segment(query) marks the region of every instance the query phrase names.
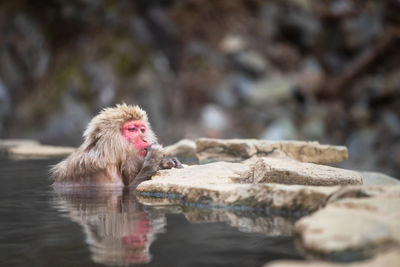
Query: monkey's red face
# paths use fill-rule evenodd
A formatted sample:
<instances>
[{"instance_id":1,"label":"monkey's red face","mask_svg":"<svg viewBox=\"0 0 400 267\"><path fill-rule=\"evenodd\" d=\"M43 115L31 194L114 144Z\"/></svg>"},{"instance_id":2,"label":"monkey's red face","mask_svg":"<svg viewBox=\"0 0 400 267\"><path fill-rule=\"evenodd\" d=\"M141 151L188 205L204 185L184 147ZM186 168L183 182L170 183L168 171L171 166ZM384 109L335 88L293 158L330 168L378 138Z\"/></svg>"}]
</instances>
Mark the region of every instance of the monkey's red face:
<instances>
[{"instance_id":1,"label":"monkey's red face","mask_svg":"<svg viewBox=\"0 0 400 267\"><path fill-rule=\"evenodd\" d=\"M150 145L146 138L146 125L143 121L139 120L132 120L134 121L129 121L124 123L122 129L122 135L138 150L140 155L144 157L147 153L147 150Z\"/></svg>"}]
</instances>

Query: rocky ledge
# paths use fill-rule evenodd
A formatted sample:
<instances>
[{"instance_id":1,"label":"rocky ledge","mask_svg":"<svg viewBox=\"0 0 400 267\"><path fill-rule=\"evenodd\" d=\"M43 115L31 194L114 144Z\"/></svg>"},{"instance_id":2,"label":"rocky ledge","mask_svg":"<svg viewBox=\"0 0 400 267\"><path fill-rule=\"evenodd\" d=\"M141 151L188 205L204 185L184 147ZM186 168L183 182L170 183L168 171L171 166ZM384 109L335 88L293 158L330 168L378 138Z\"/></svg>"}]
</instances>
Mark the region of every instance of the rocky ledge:
<instances>
[{"instance_id":1,"label":"rocky ledge","mask_svg":"<svg viewBox=\"0 0 400 267\"><path fill-rule=\"evenodd\" d=\"M347 160L347 148L339 146L322 145L316 142L303 142L295 141L273 142L258 140L224 140L203 138L195 141L186 140L166 148L166 154L173 156L196 157L198 162L207 164L187 166L183 169L161 170L151 180L141 183L137 188L138 200L147 205L175 203L196 203L201 206L228 209L241 208L263 210L266 214L303 216L293 225L293 232L296 237L298 247L309 261L305 262L287 261L272 262L269 266L301 266L305 265L324 266L338 266L333 261L363 261L353 264L361 266L399 266L400 238L400 184L398 180L380 173L354 171L322 165ZM238 220L229 222L234 225ZM314 261L321 258L326 261ZM285 232L279 229L275 232Z\"/></svg>"},{"instance_id":2,"label":"rocky ledge","mask_svg":"<svg viewBox=\"0 0 400 267\"><path fill-rule=\"evenodd\" d=\"M271 141L251 139L230 139L226 140L220 139L201 138L196 141L196 150L197 156L200 162L220 161L240 161L255 156L272 156L283 155L302 162L306 162L322 164L326 164L340 162L348 158L348 152L346 147L342 146L321 145L317 142L291 141Z\"/></svg>"}]
</instances>

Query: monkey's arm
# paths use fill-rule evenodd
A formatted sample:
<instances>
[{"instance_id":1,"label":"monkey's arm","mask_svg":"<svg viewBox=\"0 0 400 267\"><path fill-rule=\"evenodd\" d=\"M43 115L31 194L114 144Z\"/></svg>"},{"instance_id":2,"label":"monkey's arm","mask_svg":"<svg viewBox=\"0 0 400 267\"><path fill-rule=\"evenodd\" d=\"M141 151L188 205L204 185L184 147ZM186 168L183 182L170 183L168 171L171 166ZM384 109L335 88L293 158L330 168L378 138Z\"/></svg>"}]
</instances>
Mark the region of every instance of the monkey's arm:
<instances>
[{"instance_id":1,"label":"monkey's arm","mask_svg":"<svg viewBox=\"0 0 400 267\"><path fill-rule=\"evenodd\" d=\"M133 179L131 178L129 185L135 187L140 183L151 178L158 170L163 169L180 168L184 168L180 162L177 158L165 159L162 151L162 147L157 144L153 144L150 148L145 158L142 166L139 172L135 175Z\"/></svg>"},{"instance_id":2,"label":"monkey's arm","mask_svg":"<svg viewBox=\"0 0 400 267\"><path fill-rule=\"evenodd\" d=\"M143 181L147 180L159 170L160 170L161 163L163 159L162 147L160 145L156 144L152 144L146 156L145 157L142 165L138 172L134 176L130 176L130 179L129 186L137 187L136 186Z\"/></svg>"}]
</instances>

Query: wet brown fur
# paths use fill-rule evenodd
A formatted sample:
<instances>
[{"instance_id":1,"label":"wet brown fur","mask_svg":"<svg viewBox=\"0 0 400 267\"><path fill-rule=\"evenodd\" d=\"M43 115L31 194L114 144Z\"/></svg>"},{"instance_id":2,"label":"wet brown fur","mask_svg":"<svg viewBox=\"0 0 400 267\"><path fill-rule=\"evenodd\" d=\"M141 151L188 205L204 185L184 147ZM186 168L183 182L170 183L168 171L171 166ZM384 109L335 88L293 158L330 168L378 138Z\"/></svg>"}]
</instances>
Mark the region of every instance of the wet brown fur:
<instances>
[{"instance_id":1,"label":"wet brown fur","mask_svg":"<svg viewBox=\"0 0 400 267\"><path fill-rule=\"evenodd\" d=\"M129 185L135 180L134 184L150 177L157 169L162 157L161 147L158 145L153 145L145 159L139 156L137 152L131 144L122 136L121 132L122 126L125 122L133 120L141 120L147 125L146 136L149 143L155 143L157 139L150 126L146 112L138 106L134 106L122 104L112 108L106 108L91 120L84 134L84 142L77 150L64 160L53 167L51 171L52 176L55 180L54 185ZM151 167L151 173L144 171L146 165Z\"/></svg>"}]
</instances>

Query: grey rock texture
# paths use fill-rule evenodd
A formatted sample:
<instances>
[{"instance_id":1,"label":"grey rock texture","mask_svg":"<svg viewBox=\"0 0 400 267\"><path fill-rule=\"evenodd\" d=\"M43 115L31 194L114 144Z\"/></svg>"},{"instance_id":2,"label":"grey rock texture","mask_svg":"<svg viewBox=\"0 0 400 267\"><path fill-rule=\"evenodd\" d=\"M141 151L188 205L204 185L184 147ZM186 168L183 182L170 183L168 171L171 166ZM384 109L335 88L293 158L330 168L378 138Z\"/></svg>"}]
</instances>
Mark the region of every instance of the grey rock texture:
<instances>
[{"instance_id":1,"label":"grey rock texture","mask_svg":"<svg viewBox=\"0 0 400 267\"><path fill-rule=\"evenodd\" d=\"M293 160L270 158L265 157L257 160L255 164L252 164L251 171L244 175L239 182L262 183L298 184L303 185L309 185L328 186L337 185L362 184L362 179L360 174L356 172L348 170L310 163L304 163Z\"/></svg>"},{"instance_id":2,"label":"grey rock texture","mask_svg":"<svg viewBox=\"0 0 400 267\"><path fill-rule=\"evenodd\" d=\"M249 158L255 155L276 155L277 151L282 153L286 156L302 162L308 162L322 164L326 164L340 162L348 158L348 152L346 147L340 146L321 145L317 142L289 141L271 141L251 139L221 139L201 138L196 140L197 150L197 154L200 162L206 162L223 160L228 161L240 161L244 159Z\"/></svg>"}]
</instances>

